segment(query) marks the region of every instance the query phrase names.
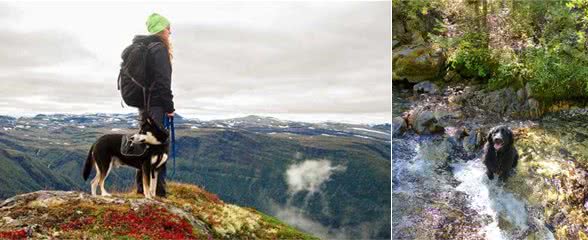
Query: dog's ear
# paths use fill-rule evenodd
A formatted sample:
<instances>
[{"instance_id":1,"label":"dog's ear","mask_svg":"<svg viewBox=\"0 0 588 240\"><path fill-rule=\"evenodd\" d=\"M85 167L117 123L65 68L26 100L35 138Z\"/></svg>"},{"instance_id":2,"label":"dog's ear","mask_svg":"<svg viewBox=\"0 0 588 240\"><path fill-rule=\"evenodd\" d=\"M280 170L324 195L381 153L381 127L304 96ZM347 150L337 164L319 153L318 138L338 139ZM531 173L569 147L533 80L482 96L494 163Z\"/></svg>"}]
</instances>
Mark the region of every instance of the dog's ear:
<instances>
[{"instance_id":1,"label":"dog's ear","mask_svg":"<svg viewBox=\"0 0 588 240\"><path fill-rule=\"evenodd\" d=\"M492 141L492 137L494 130L495 129L490 129L487 134L486 138L486 142L489 143L493 142Z\"/></svg>"},{"instance_id":2,"label":"dog's ear","mask_svg":"<svg viewBox=\"0 0 588 240\"><path fill-rule=\"evenodd\" d=\"M513 133L511 129L507 128L507 129L506 133L509 139L508 139L510 143L514 143L514 137Z\"/></svg>"}]
</instances>

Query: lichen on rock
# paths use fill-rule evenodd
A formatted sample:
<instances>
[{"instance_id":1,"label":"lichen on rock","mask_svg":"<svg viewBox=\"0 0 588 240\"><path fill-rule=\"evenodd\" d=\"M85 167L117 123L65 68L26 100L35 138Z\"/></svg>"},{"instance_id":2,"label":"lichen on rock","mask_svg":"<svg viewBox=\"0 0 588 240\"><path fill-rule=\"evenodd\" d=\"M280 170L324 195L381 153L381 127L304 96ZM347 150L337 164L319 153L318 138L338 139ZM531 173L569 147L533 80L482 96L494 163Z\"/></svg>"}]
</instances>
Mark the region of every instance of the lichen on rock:
<instances>
[{"instance_id":1,"label":"lichen on rock","mask_svg":"<svg viewBox=\"0 0 588 240\"><path fill-rule=\"evenodd\" d=\"M169 198L148 200L137 194L115 194L110 197L92 196L88 194L74 191L39 191L15 196L6 200L0 204L0 238L19 239L25 238L42 239L50 238L69 239L109 239L114 238L139 239L275 239L281 236L289 236L293 239L313 239L315 238L277 221L267 221L267 217L255 210L224 203L215 195L205 191L194 185L175 183L169 183Z\"/></svg>"}]
</instances>

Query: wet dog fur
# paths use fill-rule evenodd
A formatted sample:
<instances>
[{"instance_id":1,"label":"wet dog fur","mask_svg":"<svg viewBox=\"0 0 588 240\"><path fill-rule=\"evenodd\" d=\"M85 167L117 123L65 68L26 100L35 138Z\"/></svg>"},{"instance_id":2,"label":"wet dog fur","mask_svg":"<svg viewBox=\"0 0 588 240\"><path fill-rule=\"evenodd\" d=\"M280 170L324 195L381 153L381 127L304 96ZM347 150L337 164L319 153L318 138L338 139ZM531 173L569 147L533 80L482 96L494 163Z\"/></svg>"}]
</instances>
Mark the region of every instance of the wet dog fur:
<instances>
[{"instance_id":1,"label":"wet dog fur","mask_svg":"<svg viewBox=\"0 0 588 240\"><path fill-rule=\"evenodd\" d=\"M487 169L487 175L490 180L494 179L494 174L499 175L499 180L505 181L516 167L519 159L518 153L514 145L514 137L512 132L507 126L497 126L490 130L486 138L486 143L484 148L485 152L484 153L483 162Z\"/></svg>"}]
</instances>

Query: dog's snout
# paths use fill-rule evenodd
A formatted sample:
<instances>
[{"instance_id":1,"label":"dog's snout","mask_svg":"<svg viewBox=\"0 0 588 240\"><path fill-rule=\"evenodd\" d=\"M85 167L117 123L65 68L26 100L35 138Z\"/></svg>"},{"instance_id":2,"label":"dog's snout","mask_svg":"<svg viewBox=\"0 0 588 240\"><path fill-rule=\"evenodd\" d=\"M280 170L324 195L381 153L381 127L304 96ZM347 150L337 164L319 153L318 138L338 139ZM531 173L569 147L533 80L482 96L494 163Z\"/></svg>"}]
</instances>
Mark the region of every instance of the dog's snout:
<instances>
[{"instance_id":1,"label":"dog's snout","mask_svg":"<svg viewBox=\"0 0 588 240\"><path fill-rule=\"evenodd\" d=\"M501 133L499 133L501 132L497 133L493 136L493 140L501 140L502 142L503 138L503 137Z\"/></svg>"}]
</instances>

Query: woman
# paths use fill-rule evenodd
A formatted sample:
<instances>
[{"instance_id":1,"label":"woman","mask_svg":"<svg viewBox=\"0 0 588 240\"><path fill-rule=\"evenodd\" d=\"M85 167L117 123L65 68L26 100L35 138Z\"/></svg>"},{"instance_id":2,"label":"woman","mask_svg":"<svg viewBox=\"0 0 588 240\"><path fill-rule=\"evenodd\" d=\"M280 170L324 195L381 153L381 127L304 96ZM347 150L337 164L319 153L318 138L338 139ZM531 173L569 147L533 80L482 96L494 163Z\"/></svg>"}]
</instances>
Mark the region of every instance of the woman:
<instances>
[{"instance_id":1,"label":"woman","mask_svg":"<svg viewBox=\"0 0 588 240\"><path fill-rule=\"evenodd\" d=\"M150 103L149 112L150 116L162 126L165 118L172 118L175 112L171 87L171 75L172 71L171 64L171 60L173 56L170 38L171 31L169 21L158 13L154 13L148 17L146 24L147 29L151 35L135 36L133 42L141 41L150 46L147 61L147 81L154 83L153 88L150 93ZM156 195L162 197L166 197L165 183L166 171L165 164L158 176ZM137 189L138 193L142 194L143 190L141 174L141 170L138 170L136 177ZM141 116L141 124L144 121L143 116L144 109L139 109L139 116Z\"/></svg>"}]
</instances>

